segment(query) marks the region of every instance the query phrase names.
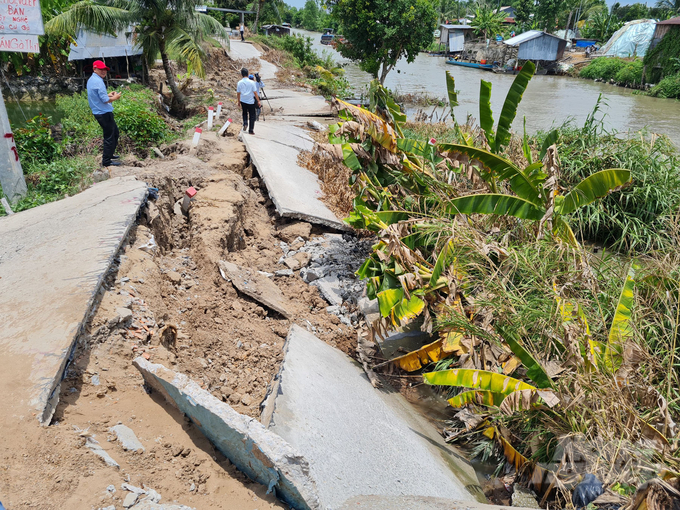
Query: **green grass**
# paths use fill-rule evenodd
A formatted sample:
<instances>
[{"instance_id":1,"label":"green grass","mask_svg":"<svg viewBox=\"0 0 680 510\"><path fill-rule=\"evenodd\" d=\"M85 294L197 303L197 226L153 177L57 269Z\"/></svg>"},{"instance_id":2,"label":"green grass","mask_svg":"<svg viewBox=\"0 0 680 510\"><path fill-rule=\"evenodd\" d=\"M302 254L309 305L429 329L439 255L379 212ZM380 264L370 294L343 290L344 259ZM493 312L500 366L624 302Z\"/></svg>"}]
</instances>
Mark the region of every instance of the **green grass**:
<instances>
[{"instance_id":1,"label":"green grass","mask_svg":"<svg viewBox=\"0 0 680 510\"><path fill-rule=\"evenodd\" d=\"M639 87L642 85L643 61L639 59L630 60L613 57L601 57L595 59L580 71L579 77L589 79L599 79L608 82L612 80L617 84L624 85L631 87Z\"/></svg>"},{"instance_id":2,"label":"green grass","mask_svg":"<svg viewBox=\"0 0 680 510\"><path fill-rule=\"evenodd\" d=\"M660 81L659 84L654 87L648 92L650 96L664 98L673 98L680 99L680 72L673 75L667 76Z\"/></svg>"}]
</instances>

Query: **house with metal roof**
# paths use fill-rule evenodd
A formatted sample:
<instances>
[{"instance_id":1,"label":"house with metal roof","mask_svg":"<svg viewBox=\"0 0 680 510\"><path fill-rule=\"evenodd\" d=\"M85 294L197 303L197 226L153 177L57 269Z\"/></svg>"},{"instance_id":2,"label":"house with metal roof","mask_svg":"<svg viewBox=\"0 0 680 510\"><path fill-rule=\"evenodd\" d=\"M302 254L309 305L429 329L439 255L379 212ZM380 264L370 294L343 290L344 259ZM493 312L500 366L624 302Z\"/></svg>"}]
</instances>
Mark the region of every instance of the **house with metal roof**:
<instances>
[{"instance_id":1,"label":"house with metal roof","mask_svg":"<svg viewBox=\"0 0 680 510\"><path fill-rule=\"evenodd\" d=\"M439 24L440 36L440 45L444 46L447 53L463 51L465 42L471 40L474 34L474 29L471 25L449 24Z\"/></svg>"},{"instance_id":2,"label":"house with metal roof","mask_svg":"<svg viewBox=\"0 0 680 510\"><path fill-rule=\"evenodd\" d=\"M287 35L291 35L291 30L290 26L278 25L265 25L261 27L266 36L272 35L281 37Z\"/></svg>"},{"instance_id":3,"label":"house with metal roof","mask_svg":"<svg viewBox=\"0 0 680 510\"><path fill-rule=\"evenodd\" d=\"M663 38L667 34L674 31L680 31L680 16L666 20L657 23L653 34L649 49L653 49Z\"/></svg>"},{"instance_id":4,"label":"house with metal roof","mask_svg":"<svg viewBox=\"0 0 680 510\"><path fill-rule=\"evenodd\" d=\"M518 47L518 52L517 59L522 60L545 61L555 61L562 58L567 45L567 41L556 36L539 30L530 30L510 39L503 41L507 46Z\"/></svg>"},{"instance_id":5,"label":"house with metal roof","mask_svg":"<svg viewBox=\"0 0 680 510\"><path fill-rule=\"evenodd\" d=\"M77 62L82 78L86 72L88 78L92 71L91 66L94 60L103 60L110 69L108 76L108 80L125 79L132 77L141 77L143 72L142 63L142 48L134 43L132 27L127 29L119 31L116 36L105 34L99 34L81 29L78 32L75 43L71 44L68 60Z\"/></svg>"}]
</instances>

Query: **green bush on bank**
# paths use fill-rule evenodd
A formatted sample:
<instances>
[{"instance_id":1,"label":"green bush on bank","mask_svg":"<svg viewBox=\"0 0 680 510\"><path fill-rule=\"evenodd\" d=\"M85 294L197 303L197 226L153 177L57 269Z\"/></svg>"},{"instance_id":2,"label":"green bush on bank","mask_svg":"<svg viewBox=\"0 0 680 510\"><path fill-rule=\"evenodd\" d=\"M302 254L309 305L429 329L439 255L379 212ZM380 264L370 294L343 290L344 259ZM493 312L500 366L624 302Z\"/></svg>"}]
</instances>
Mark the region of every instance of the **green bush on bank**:
<instances>
[{"instance_id":1,"label":"green bush on bank","mask_svg":"<svg viewBox=\"0 0 680 510\"><path fill-rule=\"evenodd\" d=\"M580 71L579 77L589 79L599 79L606 82L613 81L619 84L629 86L641 86L644 67L642 60L636 59L631 61L614 57L601 57L595 59Z\"/></svg>"},{"instance_id":2,"label":"green bush on bank","mask_svg":"<svg viewBox=\"0 0 680 510\"><path fill-rule=\"evenodd\" d=\"M650 96L663 98L675 98L680 99L680 73L665 77L654 87L649 92Z\"/></svg>"}]
</instances>

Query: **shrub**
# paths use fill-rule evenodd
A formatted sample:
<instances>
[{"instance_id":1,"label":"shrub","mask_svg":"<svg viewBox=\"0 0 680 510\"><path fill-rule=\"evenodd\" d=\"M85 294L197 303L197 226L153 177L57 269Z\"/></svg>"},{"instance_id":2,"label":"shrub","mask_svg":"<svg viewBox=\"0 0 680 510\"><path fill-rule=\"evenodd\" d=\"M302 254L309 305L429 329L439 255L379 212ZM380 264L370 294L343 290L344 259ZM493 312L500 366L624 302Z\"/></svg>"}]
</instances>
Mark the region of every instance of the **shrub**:
<instances>
[{"instance_id":1,"label":"shrub","mask_svg":"<svg viewBox=\"0 0 680 510\"><path fill-rule=\"evenodd\" d=\"M296 36L285 36L281 37L273 36L258 36L253 39L263 43L270 47L289 53L293 59L294 63L299 67L322 65L325 63L319 57L313 48L311 38L302 36L294 35Z\"/></svg>"},{"instance_id":2,"label":"shrub","mask_svg":"<svg viewBox=\"0 0 680 510\"><path fill-rule=\"evenodd\" d=\"M674 74L676 75L667 76L660 81L659 84L652 88L649 93L651 96L665 98L676 98L680 99L680 73Z\"/></svg>"},{"instance_id":3,"label":"shrub","mask_svg":"<svg viewBox=\"0 0 680 510\"><path fill-rule=\"evenodd\" d=\"M27 121L26 126L18 129L14 131L15 142L20 158L24 164L29 164L39 162L43 163L52 161L54 157L59 154L59 146L52 136L50 126L50 118L40 114L39 115Z\"/></svg>"},{"instance_id":4,"label":"shrub","mask_svg":"<svg viewBox=\"0 0 680 510\"><path fill-rule=\"evenodd\" d=\"M642 84L642 79L644 67L642 60L637 60L626 62L616 74L614 80L619 84L634 87L640 87Z\"/></svg>"},{"instance_id":5,"label":"shrub","mask_svg":"<svg viewBox=\"0 0 680 510\"><path fill-rule=\"evenodd\" d=\"M601 57L595 59L587 66L580 71L580 77L588 79L600 79L606 81L608 81L615 78L617 74L625 65L627 61L617 58Z\"/></svg>"},{"instance_id":6,"label":"shrub","mask_svg":"<svg viewBox=\"0 0 680 510\"><path fill-rule=\"evenodd\" d=\"M663 78L680 72L680 30L674 29L667 33L655 47L647 52L644 58L644 63L647 70L646 80L651 83L658 83Z\"/></svg>"}]
</instances>

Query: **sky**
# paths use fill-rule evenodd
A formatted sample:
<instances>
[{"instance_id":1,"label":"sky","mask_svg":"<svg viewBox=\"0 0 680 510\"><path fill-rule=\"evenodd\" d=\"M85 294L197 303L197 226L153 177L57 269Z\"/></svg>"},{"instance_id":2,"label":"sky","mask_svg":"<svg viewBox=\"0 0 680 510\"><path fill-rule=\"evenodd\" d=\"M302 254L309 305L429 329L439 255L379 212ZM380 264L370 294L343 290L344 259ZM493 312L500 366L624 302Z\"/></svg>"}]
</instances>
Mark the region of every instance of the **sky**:
<instances>
[{"instance_id":1,"label":"sky","mask_svg":"<svg viewBox=\"0 0 680 510\"><path fill-rule=\"evenodd\" d=\"M295 7L299 9L303 7L306 1L307 0L285 0L285 4Z\"/></svg>"}]
</instances>

